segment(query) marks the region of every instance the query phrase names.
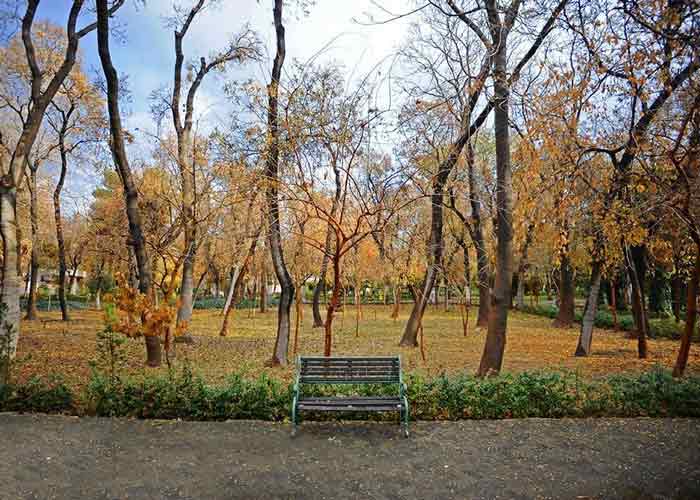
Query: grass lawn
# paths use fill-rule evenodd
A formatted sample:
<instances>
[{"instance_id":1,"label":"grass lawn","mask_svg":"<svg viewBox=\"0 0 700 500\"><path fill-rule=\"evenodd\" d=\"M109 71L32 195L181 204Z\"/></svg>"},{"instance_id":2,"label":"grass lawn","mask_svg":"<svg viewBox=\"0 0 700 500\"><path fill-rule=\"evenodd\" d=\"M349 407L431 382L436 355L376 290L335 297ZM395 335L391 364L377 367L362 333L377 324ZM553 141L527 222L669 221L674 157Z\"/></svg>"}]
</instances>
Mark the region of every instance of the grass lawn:
<instances>
[{"instance_id":1,"label":"grass lawn","mask_svg":"<svg viewBox=\"0 0 700 500\"><path fill-rule=\"evenodd\" d=\"M339 314L334 324L333 355L370 355L401 354L405 370L418 372L431 376L441 374L474 373L478 365L485 338L485 330L475 330L476 309L471 310L469 334L464 337L459 311L455 308L449 311L429 306L424 322L424 341L426 361L422 360L419 349L399 348L398 344L409 310L409 305L403 305L399 320L389 318L390 310L382 306L364 306L359 326L359 336L355 336L355 310L351 307ZM588 358L576 358L572 355L577 343L578 329L558 329L551 327L551 319L514 312L509 315L508 338L503 371L570 369L589 377L615 373L644 371L658 365L672 368L679 342L663 339L649 341L649 360L638 360L636 352L636 340L627 338L624 333L605 330L595 330L593 342L593 355ZM194 345L178 344L175 365L187 362L210 382L220 381L229 373L243 370L255 375L266 369L272 376L289 381L293 375L293 367L272 369L264 367L271 354L275 339L276 313L274 309L263 314L246 310L238 310L232 315L228 337L218 336L221 320L218 310L195 310L191 331L197 340ZM23 321L15 375L21 382L34 375L60 374L68 384L77 388L89 380L90 360L95 358L96 332L102 328L102 314L98 311L72 311L72 321L63 324L58 313L40 313L42 319L35 321ZM299 354L318 355L323 351L323 331L312 328L311 311L307 306L299 333ZM144 368L145 353L142 339L131 339L125 345L129 370L135 377L154 369ZM700 373L700 352L692 348L689 363L689 373ZM290 360L293 360L293 339L290 345Z\"/></svg>"}]
</instances>

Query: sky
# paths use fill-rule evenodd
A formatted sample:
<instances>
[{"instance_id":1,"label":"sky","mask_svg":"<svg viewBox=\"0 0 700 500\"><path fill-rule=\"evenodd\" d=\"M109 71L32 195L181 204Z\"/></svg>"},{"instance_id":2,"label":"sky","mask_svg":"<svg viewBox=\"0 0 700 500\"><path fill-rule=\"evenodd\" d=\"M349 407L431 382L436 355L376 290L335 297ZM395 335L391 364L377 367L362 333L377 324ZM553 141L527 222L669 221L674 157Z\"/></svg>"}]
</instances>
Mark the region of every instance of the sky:
<instances>
[{"instance_id":1,"label":"sky","mask_svg":"<svg viewBox=\"0 0 700 500\"><path fill-rule=\"evenodd\" d=\"M411 3L404 0L316 0L307 17L289 8L285 13L287 60L296 59L304 62L315 56L318 62L331 60L344 66L348 74L359 78L388 66L411 21L409 17L383 24L364 25L355 21L380 20L390 17L384 10L399 14L410 8ZM124 36L122 40L112 38L112 56L119 74L127 74L131 97L124 123L129 130L152 131L156 128L149 113L148 95L153 91L171 82L174 63L173 33L165 26L164 18L172 12L173 0L147 0L143 3L132 0L127 0L127 4L117 13L116 20L121 26ZM231 79L244 80L252 76L262 81L268 81L274 48L274 28L272 22L272 0L220 0L220 6L209 9L196 19L185 42L184 50L186 59L208 55L225 45L229 36L248 24L258 33L268 54L264 62L243 68L235 68L225 76L213 75L200 90L196 104L199 118L212 126L226 124L227 104L222 92L223 83ZM71 0L42 0L36 19L46 19L65 27ZM81 175L73 175L66 188L67 196L83 197L100 178L97 171L83 168ZM94 32L81 41L85 70L95 75L101 73ZM94 19L94 15L85 9L81 27ZM180 5L191 5L190 0L181 0Z\"/></svg>"}]
</instances>

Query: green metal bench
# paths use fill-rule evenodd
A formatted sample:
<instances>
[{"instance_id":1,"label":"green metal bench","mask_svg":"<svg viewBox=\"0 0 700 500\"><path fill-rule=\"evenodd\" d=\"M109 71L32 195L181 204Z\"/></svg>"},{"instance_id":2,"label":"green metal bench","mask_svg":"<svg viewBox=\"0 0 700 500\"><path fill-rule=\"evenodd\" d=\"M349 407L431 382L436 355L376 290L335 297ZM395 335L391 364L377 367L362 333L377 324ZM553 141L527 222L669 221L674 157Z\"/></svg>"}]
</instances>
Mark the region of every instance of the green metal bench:
<instances>
[{"instance_id":1,"label":"green metal bench","mask_svg":"<svg viewBox=\"0 0 700 500\"><path fill-rule=\"evenodd\" d=\"M404 435L408 438L408 427L409 409L405 384L402 379L400 356L390 357L297 357L297 371L292 408L293 435L296 433L299 413L303 411L325 412L329 411L358 412L379 412L398 411L402 422ZM388 396L355 396L315 397L303 395L302 387L309 384L324 385L347 384L387 384L396 385L398 389L396 395Z\"/></svg>"}]
</instances>

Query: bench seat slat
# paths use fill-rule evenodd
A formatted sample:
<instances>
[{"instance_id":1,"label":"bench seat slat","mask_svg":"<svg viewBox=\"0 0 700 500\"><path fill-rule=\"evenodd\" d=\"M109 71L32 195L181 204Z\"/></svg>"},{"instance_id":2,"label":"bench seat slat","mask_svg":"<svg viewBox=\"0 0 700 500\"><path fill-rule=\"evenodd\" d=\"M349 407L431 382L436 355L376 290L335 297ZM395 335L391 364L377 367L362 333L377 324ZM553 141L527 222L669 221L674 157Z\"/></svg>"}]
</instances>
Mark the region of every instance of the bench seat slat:
<instances>
[{"instance_id":1,"label":"bench seat slat","mask_svg":"<svg viewBox=\"0 0 700 500\"><path fill-rule=\"evenodd\" d=\"M308 384L343 384L347 385L356 384L371 384L375 383L382 384L387 384L398 383L398 379L376 378L359 378L349 379L345 378L341 379L337 378L327 378L316 377L308 379L303 379L301 383Z\"/></svg>"},{"instance_id":2,"label":"bench seat slat","mask_svg":"<svg viewBox=\"0 0 700 500\"><path fill-rule=\"evenodd\" d=\"M338 397L326 398L318 397L301 399L298 403L298 408L304 410L331 411L395 411L401 408L402 402L398 397L390 397L386 398L380 397L350 397L346 398Z\"/></svg>"},{"instance_id":3,"label":"bench seat slat","mask_svg":"<svg viewBox=\"0 0 700 500\"><path fill-rule=\"evenodd\" d=\"M360 375L383 376L398 376L398 371L388 370L360 369L353 368L355 369L316 369L304 371L300 375L305 376L330 375L337 376L353 376Z\"/></svg>"}]
</instances>

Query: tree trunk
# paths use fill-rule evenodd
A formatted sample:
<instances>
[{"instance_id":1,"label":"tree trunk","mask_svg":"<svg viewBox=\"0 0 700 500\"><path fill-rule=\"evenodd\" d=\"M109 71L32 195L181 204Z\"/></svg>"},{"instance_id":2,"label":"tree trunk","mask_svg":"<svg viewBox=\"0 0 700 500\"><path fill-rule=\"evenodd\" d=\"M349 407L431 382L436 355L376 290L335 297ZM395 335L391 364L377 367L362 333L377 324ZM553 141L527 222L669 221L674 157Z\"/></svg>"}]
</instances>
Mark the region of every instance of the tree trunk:
<instances>
[{"instance_id":1,"label":"tree trunk","mask_svg":"<svg viewBox=\"0 0 700 500\"><path fill-rule=\"evenodd\" d=\"M275 58L273 64L271 81L268 87L268 152L266 160L266 174L268 183L266 193L269 223L269 243L274 270L281 288L278 315L277 335L273 353L270 364L275 365L286 365L290 332L290 311L294 294L294 286L285 262L282 248L278 194L279 146L278 113L278 92L285 55L285 31L282 21L283 0L274 0L274 6L273 11L277 45Z\"/></svg>"},{"instance_id":2,"label":"tree trunk","mask_svg":"<svg viewBox=\"0 0 700 500\"><path fill-rule=\"evenodd\" d=\"M194 271L198 246L195 207L194 178L195 173L192 159L193 151L191 133L186 123L184 130L179 128L178 137L178 158L182 187L182 208L184 231L185 256L182 267L182 277L179 298L179 305L177 313L177 326L181 328L191 322L194 298ZM189 328L185 328L183 334L176 338L176 342L194 343Z\"/></svg>"},{"instance_id":3,"label":"tree trunk","mask_svg":"<svg viewBox=\"0 0 700 500\"><path fill-rule=\"evenodd\" d=\"M242 272L239 275L239 269L236 265L231 271L231 279L226 301L224 308L224 317L220 331L220 336L226 336L228 332L228 325L230 313L233 308L235 300L235 296L240 285Z\"/></svg>"},{"instance_id":4,"label":"tree trunk","mask_svg":"<svg viewBox=\"0 0 700 500\"><path fill-rule=\"evenodd\" d=\"M326 235L324 250L318 277L312 298L313 328L321 327L325 325L320 310L320 300L322 291L325 290L325 283L330 255L333 232L332 225L328 224Z\"/></svg>"},{"instance_id":5,"label":"tree trunk","mask_svg":"<svg viewBox=\"0 0 700 500\"><path fill-rule=\"evenodd\" d=\"M697 301L698 289L700 281L700 242L696 242L697 250L694 269L687 283L687 292L686 315L684 331L676 362L673 371L673 377L679 377L683 376L687 363L696 321L697 317Z\"/></svg>"},{"instance_id":6,"label":"tree trunk","mask_svg":"<svg viewBox=\"0 0 700 500\"><path fill-rule=\"evenodd\" d=\"M643 283L638 272L638 262L635 258L632 248L624 246L625 255L628 267L628 271L632 285L633 293L633 311L636 309L635 321L637 330L638 350L638 358L643 359L647 357L647 344L646 339L648 335L648 319L643 292Z\"/></svg>"},{"instance_id":7,"label":"tree trunk","mask_svg":"<svg viewBox=\"0 0 700 500\"><path fill-rule=\"evenodd\" d=\"M481 215L481 206L480 195L477 185L473 149L471 143L467 143L467 152L468 181L470 193L470 202L472 217L472 223L473 231L471 234L475 249L477 264L477 277L479 297L479 306L477 316L477 328L483 328L488 326L489 317L490 269L483 231L483 227Z\"/></svg>"},{"instance_id":8,"label":"tree trunk","mask_svg":"<svg viewBox=\"0 0 700 500\"><path fill-rule=\"evenodd\" d=\"M3 316L3 323L7 326L0 329L0 384L4 382L9 375L9 360L13 359L16 355L20 321L20 300L22 281L18 268L19 262L19 242L17 238L16 199L16 188L0 186L0 232L3 242L3 255L2 270L3 274L2 287L2 302L6 309Z\"/></svg>"},{"instance_id":9,"label":"tree trunk","mask_svg":"<svg viewBox=\"0 0 700 500\"><path fill-rule=\"evenodd\" d=\"M597 313L598 303L598 298L603 266L601 261L593 260L591 267L590 290L584 308L578 344L575 352L575 356L589 356L591 352L593 330Z\"/></svg>"},{"instance_id":10,"label":"tree trunk","mask_svg":"<svg viewBox=\"0 0 700 500\"><path fill-rule=\"evenodd\" d=\"M267 308L267 282L266 284L267 279L265 274L263 270L260 276L260 280L259 301L260 299L259 308L259 313L265 313Z\"/></svg>"},{"instance_id":11,"label":"tree trunk","mask_svg":"<svg viewBox=\"0 0 700 500\"><path fill-rule=\"evenodd\" d=\"M521 248L520 262L518 266L517 279L516 308L522 310L525 306L524 292L525 290L525 276L528 266L528 252L533 238L535 225L534 221L529 221L527 226L525 239Z\"/></svg>"},{"instance_id":12,"label":"tree trunk","mask_svg":"<svg viewBox=\"0 0 700 500\"><path fill-rule=\"evenodd\" d=\"M295 298L295 325L293 345L293 355L296 356L298 352L298 346L300 323L301 323L303 306L302 301L302 286L296 287Z\"/></svg>"},{"instance_id":13,"label":"tree trunk","mask_svg":"<svg viewBox=\"0 0 700 500\"><path fill-rule=\"evenodd\" d=\"M496 272L493 291L490 302L488 330L483 353L477 375L482 376L500 372L506 343L507 322L511 291L512 267L512 175L510 157L509 118L509 91L507 75L507 31L500 20L494 1L487 1L487 6L493 39L497 47L493 56L494 114L494 126L496 157L496 217L497 227Z\"/></svg>"},{"instance_id":14,"label":"tree trunk","mask_svg":"<svg viewBox=\"0 0 700 500\"><path fill-rule=\"evenodd\" d=\"M428 257L428 263L421 290L415 302L399 345L413 347L418 347L418 332L422 322L423 316L436 280L442 261L442 256L444 248L443 229L443 190L450 172L456 160L452 163L449 156L440 166L438 174L433 183L433 193L431 197L431 227Z\"/></svg>"},{"instance_id":15,"label":"tree trunk","mask_svg":"<svg viewBox=\"0 0 700 500\"><path fill-rule=\"evenodd\" d=\"M613 318L613 327L615 331L619 329L618 321L617 308L617 286L616 281L612 280L611 283L611 302L610 306Z\"/></svg>"},{"instance_id":16,"label":"tree trunk","mask_svg":"<svg viewBox=\"0 0 700 500\"><path fill-rule=\"evenodd\" d=\"M554 322L554 326L562 328L569 328L573 325L575 318L575 294L573 276L573 272L570 259L568 238L569 238L568 226L564 231L565 242L560 249L560 270L559 274L560 278L559 291L559 307L557 316Z\"/></svg>"},{"instance_id":17,"label":"tree trunk","mask_svg":"<svg viewBox=\"0 0 700 500\"><path fill-rule=\"evenodd\" d=\"M460 245L462 246L464 271L464 282L465 280L463 302L464 306L462 310L463 312L463 333L466 338L468 333L469 323L469 312L471 304L471 293L470 282L471 268L468 247L462 238Z\"/></svg>"},{"instance_id":18,"label":"tree trunk","mask_svg":"<svg viewBox=\"0 0 700 500\"><path fill-rule=\"evenodd\" d=\"M36 168L31 168L29 180L30 184L30 210L31 232L32 249L30 259L30 275L27 304L26 320L34 320L38 319L38 313L36 305L36 300L38 280L39 262L38 219L37 173Z\"/></svg>"},{"instance_id":19,"label":"tree trunk","mask_svg":"<svg viewBox=\"0 0 700 500\"><path fill-rule=\"evenodd\" d=\"M676 270L672 278L672 285L671 289L672 297L672 306L674 318L676 323L680 323L681 313L681 305L682 283L681 278Z\"/></svg>"},{"instance_id":20,"label":"tree trunk","mask_svg":"<svg viewBox=\"0 0 700 500\"><path fill-rule=\"evenodd\" d=\"M107 95L110 129L110 144L116 168L123 185L127 218L129 222L130 245L133 249L136 258L139 276L139 292L147 296L151 297L151 275L150 262L147 255L140 210L138 204L138 195L126 152L119 108L119 84L117 72L112 63L109 47L109 13L107 0L96 0L97 14L98 50L107 86ZM153 367L161 365L161 350L160 339L156 337L146 337L147 365Z\"/></svg>"},{"instance_id":21,"label":"tree trunk","mask_svg":"<svg viewBox=\"0 0 700 500\"><path fill-rule=\"evenodd\" d=\"M328 305L325 324L324 325L324 356L328 357L331 356L332 348L332 324L334 316L334 313L338 306L341 287L340 280L340 251L338 239L336 235L336 245L332 260L333 261L334 279L332 295ZM343 312L344 314L345 307L343 307Z\"/></svg>"},{"instance_id":22,"label":"tree trunk","mask_svg":"<svg viewBox=\"0 0 700 500\"><path fill-rule=\"evenodd\" d=\"M636 245L630 247L626 252L628 263L628 271L632 292L632 312L636 331L634 336L638 336L643 331L648 334L649 330L648 314L646 308L646 300L644 286L646 279L646 245Z\"/></svg>"},{"instance_id":23,"label":"tree trunk","mask_svg":"<svg viewBox=\"0 0 700 500\"><path fill-rule=\"evenodd\" d=\"M67 171L67 154L64 142L65 127L59 133L59 145L61 160L61 168L59 178L53 194L54 213L55 219L58 254L58 266L59 270L58 285L58 295L61 311L62 321L69 321L69 316L68 307L66 299L66 279L67 269L65 244L62 223L60 197Z\"/></svg>"},{"instance_id":24,"label":"tree trunk","mask_svg":"<svg viewBox=\"0 0 700 500\"><path fill-rule=\"evenodd\" d=\"M391 314L391 318L395 320L398 318L400 310L401 287L398 284L392 287L393 297L393 305Z\"/></svg>"}]
</instances>

